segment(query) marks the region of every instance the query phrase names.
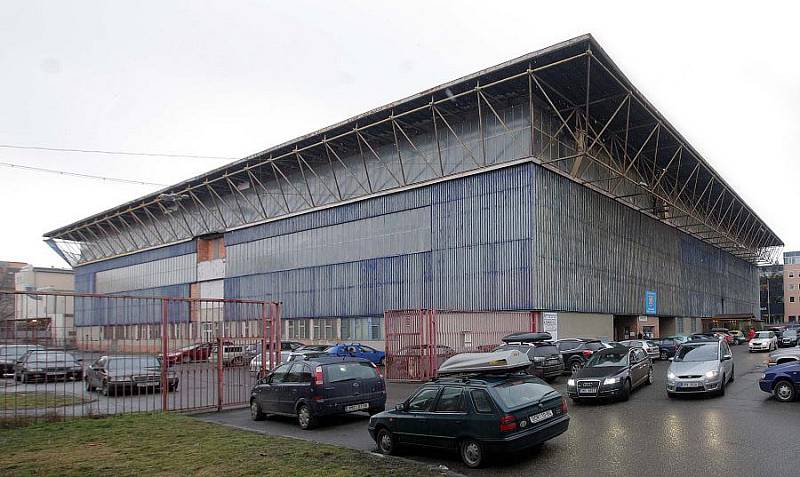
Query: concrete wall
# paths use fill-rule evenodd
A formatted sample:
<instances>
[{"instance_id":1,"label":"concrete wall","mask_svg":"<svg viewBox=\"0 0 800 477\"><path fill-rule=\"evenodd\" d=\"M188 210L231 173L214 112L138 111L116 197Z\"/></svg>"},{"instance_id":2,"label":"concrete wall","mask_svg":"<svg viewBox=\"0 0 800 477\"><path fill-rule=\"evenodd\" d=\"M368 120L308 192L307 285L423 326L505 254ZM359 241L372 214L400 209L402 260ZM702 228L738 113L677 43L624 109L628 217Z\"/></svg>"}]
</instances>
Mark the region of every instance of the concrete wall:
<instances>
[{"instance_id":1,"label":"concrete wall","mask_svg":"<svg viewBox=\"0 0 800 477\"><path fill-rule=\"evenodd\" d=\"M558 338L583 337L603 337L611 339L613 336L613 315L605 314L558 312Z\"/></svg>"}]
</instances>

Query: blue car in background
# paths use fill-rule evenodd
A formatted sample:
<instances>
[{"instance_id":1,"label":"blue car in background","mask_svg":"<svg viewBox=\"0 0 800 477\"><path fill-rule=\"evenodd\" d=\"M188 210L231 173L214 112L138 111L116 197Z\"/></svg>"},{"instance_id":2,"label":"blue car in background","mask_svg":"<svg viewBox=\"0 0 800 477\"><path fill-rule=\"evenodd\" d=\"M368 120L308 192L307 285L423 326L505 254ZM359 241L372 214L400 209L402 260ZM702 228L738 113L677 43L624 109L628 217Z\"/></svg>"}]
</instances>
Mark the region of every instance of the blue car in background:
<instances>
[{"instance_id":1,"label":"blue car in background","mask_svg":"<svg viewBox=\"0 0 800 477\"><path fill-rule=\"evenodd\" d=\"M780 402L787 402L794 401L797 397L800 390L800 362L793 362L768 368L759 381L759 386L762 391L770 393Z\"/></svg>"},{"instance_id":2,"label":"blue car in background","mask_svg":"<svg viewBox=\"0 0 800 477\"><path fill-rule=\"evenodd\" d=\"M354 357L366 359L379 366L384 366L385 362L385 352L377 350L369 346L363 345L359 343L352 343L348 344L338 344L328 348L325 352L330 355L342 357Z\"/></svg>"}]
</instances>

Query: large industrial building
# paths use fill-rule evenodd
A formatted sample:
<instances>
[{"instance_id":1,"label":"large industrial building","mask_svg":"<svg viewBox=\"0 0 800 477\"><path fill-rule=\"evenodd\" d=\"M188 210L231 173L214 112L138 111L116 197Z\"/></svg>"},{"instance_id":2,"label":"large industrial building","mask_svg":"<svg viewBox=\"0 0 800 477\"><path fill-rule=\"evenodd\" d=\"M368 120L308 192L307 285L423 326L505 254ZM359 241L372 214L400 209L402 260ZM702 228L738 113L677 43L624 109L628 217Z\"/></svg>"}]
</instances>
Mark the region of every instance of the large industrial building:
<instances>
[{"instance_id":1,"label":"large industrial building","mask_svg":"<svg viewBox=\"0 0 800 477\"><path fill-rule=\"evenodd\" d=\"M425 308L479 312L525 311L540 319L542 312L556 312L558 337L582 335L621 338L640 333L657 335L698 330L700 319L717 316L760 316L757 264L770 261L783 244L776 235L624 75L589 34L540 50L386 105L47 233L48 242L75 268L77 291L106 294L244 298L283 302L284 336L291 339L382 341L385 310ZM153 324L132 314L95 313L75 306L75 324L94 334L109 333L131 339L146 339ZM199 333L188 324L175 335L195 339ZM223 314L219 319L236 324L236 314Z\"/></svg>"}]
</instances>

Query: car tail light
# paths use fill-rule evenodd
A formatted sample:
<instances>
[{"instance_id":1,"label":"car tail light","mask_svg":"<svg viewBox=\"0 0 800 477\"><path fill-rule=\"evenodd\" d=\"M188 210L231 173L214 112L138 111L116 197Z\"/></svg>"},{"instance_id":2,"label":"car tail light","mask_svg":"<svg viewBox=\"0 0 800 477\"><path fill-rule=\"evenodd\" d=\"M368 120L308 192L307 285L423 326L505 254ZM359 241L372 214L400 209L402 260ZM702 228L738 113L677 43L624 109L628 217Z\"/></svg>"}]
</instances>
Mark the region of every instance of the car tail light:
<instances>
[{"instance_id":1,"label":"car tail light","mask_svg":"<svg viewBox=\"0 0 800 477\"><path fill-rule=\"evenodd\" d=\"M568 408L566 400L562 397L561 400L561 410L562 414L567 414L568 412Z\"/></svg>"},{"instance_id":2,"label":"car tail light","mask_svg":"<svg viewBox=\"0 0 800 477\"><path fill-rule=\"evenodd\" d=\"M374 370L378 378L383 378L383 376L380 371L378 367L373 363L370 362L370 363Z\"/></svg>"},{"instance_id":3,"label":"car tail light","mask_svg":"<svg viewBox=\"0 0 800 477\"><path fill-rule=\"evenodd\" d=\"M512 415L506 415L501 417L499 423L500 423L499 428L501 432L507 432L512 431L517 429L517 425L516 418Z\"/></svg>"},{"instance_id":4,"label":"car tail light","mask_svg":"<svg viewBox=\"0 0 800 477\"><path fill-rule=\"evenodd\" d=\"M588 358L593 354L593 351L591 350L583 350L582 353L583 357Z\"/></svg>"},{"instance_id":5,"label":"car tail light","mask_svg":"<svg viewBox=\"0 0 800 477\"><path fill-rule=\"evenodd\" d=\"M324 379L322 366L317 366L315 369L314 375L315 379L315 384L318 385L323 385L324 383Z\"/></svg>"}]
</instances>

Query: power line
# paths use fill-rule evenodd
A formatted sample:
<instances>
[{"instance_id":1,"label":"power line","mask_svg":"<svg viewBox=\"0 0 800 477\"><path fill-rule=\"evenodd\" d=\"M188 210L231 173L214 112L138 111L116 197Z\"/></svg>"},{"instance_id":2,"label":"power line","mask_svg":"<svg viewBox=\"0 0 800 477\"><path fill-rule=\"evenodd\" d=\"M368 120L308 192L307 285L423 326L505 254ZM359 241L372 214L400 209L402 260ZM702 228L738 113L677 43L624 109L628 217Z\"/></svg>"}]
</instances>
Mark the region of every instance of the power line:
<instances>
[{"instance_id":1,"label":"power line","mask_svg":"<svg viewBox=\"0 0 800 477\"><path fill-rule=\"evenodd\" d=\"M100 154L137 156L158 157L186 158L197 159L208 159L235 160L241 159L236 157L214 156L195 155L187 154L172 154L152 153L138 152L116 151L85 149L60 148L40 146L29 146L5 144L0 144L0 148L12 149L35 150L61 152L89 153Z\"/></svg>"},{"instance_id":2,"label":"power line","mask_svg":"<svg viewBox=\"0 0 800 477\"><path fill-rule=\"evenodd\" d=\"M36 172L48 173L67 176L77 177L87 179L100 180L108 182L113 182L131 184L150 186L165 187L167 184L162 184L136 180L87 174L68 171L59 170L36 167L10 163L4 162L0 162L0 166Z\"/></svg>"}]
</instances>

